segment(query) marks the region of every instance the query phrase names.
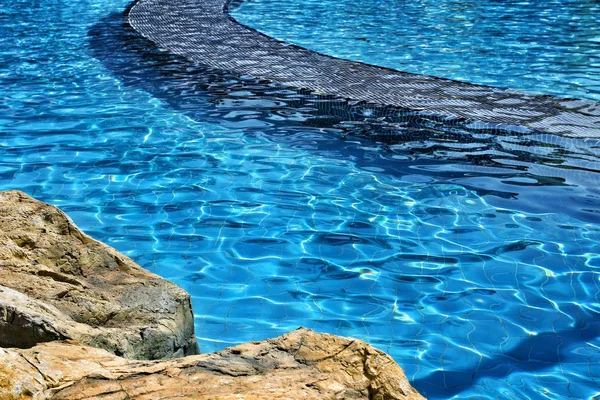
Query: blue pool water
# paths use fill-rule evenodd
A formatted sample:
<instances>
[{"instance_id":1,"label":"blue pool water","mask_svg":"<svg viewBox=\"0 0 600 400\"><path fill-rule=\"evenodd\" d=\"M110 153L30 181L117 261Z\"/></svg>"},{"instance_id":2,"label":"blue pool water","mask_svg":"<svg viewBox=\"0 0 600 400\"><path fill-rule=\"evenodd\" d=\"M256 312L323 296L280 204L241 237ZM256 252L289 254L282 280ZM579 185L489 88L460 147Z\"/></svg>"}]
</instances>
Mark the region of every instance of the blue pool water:
<instances>
[{"instance_id":1,"label":"blue pool water","mask_svg":"<svg viewBox=\"0 0 600 400\"><path fill-rule=\"evenodd\" d=\"M600 99L600 3L596 0L510 0L496 1L474 0L339 0L334 2L318 0L250 0L233 4L232 14L240 22L266 34L322 53L411 72L494 86L510 88L565 97Z\"/></svg>"},{"instance_id":2,"label":"blue pool water","mask_svg":"<svg viewBox=\"0 0 600 400\"><path fill-rule=\"evenodd\" d=\"M192 294L197 334L203 353L238 343L275 336L302 325L320 331L361 338L392 355L405 370L413 385L429 398L590 399L600 393L600 143L539 134L497 133L442 127L419 117L398 123L394 136L375 137L378 121L369 121L370 109L352 109L341 102L195 66L160 51L124 26L121 14L129 0L33 1L3 1L0 21L0 189L19 189L62 208L88 233L127 254L143 266L179 284Z\"/></svg>"}]
</instances>

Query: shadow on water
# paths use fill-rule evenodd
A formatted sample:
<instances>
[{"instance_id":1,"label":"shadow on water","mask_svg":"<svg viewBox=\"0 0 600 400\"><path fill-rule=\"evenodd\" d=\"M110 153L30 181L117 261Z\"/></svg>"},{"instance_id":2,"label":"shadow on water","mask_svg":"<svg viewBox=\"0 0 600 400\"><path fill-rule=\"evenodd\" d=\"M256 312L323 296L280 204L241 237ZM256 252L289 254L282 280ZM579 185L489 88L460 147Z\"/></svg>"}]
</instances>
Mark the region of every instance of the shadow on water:
<instances>
[{"instance_id":1,"label":"shadow on water","mask_svg":"<svg viewBox=\"0 0 600 400\"><path fill-rule=\"evenodd\" d=\"M541 213L559 209L581 220L600 222L600 143L596 140L572 139L533 132L508 131L491 127L476 126L462 119L439 119L401 109L351 101L289 88L250 77L243 77L191 63L182 58L160 50L153 43L142 37L127 24L122 14L112 13L89 30L89 44L93 55L126 86L144 90L173 109L186 114L193 120L214 122L229 127L243 129L248 132L258 131L272 140L285 142L287 136L302 131L310 133L311 145L318 151L330 151L332 147L356 157L357 163L366 162L384 172L399 175L425 174L448 183L461 185L491 199L494 206ZM347 145L340 139L380 147L378 157L366 157L359 144ZM566 207L562 202L565 196L582 206Z\"/></svg>"},{"instance_id":2,"label":"shadow on water","mask_svg":"<svg viewBox=\"0 0 600 400\"><path fill-rule=\"evenodd\" d=\"M436 371L422 378L415 379L411 383L422 392L432 397L448 398L457 394L474 385L476 381L487 378L502 378L516 372L534 373L538 374L558 364L569 362L582 343L593 341L600 338L600 320L597 313L581 312L577 317L572 316L575 322L571 329L537 333L523 340L515 347L497 357L484 357L475 371ZM595 377L600 379L600 374Z\"/></svg>"}]
</instances>

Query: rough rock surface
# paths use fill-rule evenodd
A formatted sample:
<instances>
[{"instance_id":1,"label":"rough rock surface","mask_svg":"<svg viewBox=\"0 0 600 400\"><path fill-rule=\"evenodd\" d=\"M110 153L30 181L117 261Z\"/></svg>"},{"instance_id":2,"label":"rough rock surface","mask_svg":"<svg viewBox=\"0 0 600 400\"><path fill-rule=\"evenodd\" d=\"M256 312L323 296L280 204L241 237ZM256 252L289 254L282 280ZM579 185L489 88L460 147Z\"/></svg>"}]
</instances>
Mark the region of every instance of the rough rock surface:
<instances>
[{"instance_id":1,"label":"rough rock surface","mask_svg":"<svg viewBox=\"0 0 600 400\"><path fill-rule=\"evenodd\" d=\"M194 334L193 317L189 295L179 287L145 270L124 255L82 233L64 213L55 207L38 201L19 191L0 192L0 347L28 348L42 342L71 339L81 344L99 347L126 358L145 359L158 359L197 354L198 348Z\"/></svg>"},{"instance_id":2,"label":"rough rock surface","mask_svg":"<svg viewBox=\"0 0 600 400\"><path fill-rule=\"evenodd\" d=\"M20 191L0 192L0 399L158 399L169 398L220 399L353 399L386 400L423 398L408 382L402 370L389 356L361 341L300 329L275 339L245 344L217 353L198 355L189 295L176 286L145 270L117 251L85 235L57 208L35 200ZM143 361L184 355L188 357L164 360Z\"/></svg>"},{"instance_id":3,"label":"rough rock surface","mask_svg":"<svg viewBox=\"0 0 600 400\"><path fill-rule=\"evenodd\" d=\"M368 399L373 400L424 399L409 383L402 370L389 356L361 341L325 334L319 334L303 328L275 339L245 344L219 352L163 361L134 361L121 358L102 350L65 342L53 342L40 344L30 349L0 349L0 358L7 361L0 364L0 399L33 398L76 399L155 399L174 398L215 399Z\"/></svg>"}]
</instances>

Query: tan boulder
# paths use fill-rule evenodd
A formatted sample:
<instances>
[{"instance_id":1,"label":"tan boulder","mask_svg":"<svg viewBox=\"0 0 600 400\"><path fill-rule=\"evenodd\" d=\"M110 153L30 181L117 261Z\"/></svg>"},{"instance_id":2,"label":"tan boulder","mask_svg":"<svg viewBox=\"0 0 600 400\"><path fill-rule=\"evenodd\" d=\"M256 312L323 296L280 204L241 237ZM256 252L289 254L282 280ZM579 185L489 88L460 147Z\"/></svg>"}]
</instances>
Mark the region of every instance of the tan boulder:
<instances>
[{"instance_id":1,"label":"tan boulder","mask_svg":"<svg viewBox=\"0 0 600 400\"><path fill-rule=\"evenodd\" d=\"M29 348L39 343L55 340L72 339L79 343L105 349L117 355L138 359L158 359L197 354L198 349L195 337L190 297L184 290L135 264L132 260L106 245L82 233L65 214L55 207L38 201L19 191L0 192L0 347Z\"/></svg>"},{"instance_id":2,"label":"tan boulder","mask_svg":"<svg viewBox=\"0 0 600 400\"><path fill-rule=\"evenodd\" d=\"M248 343L212 354L198 355L189 295L176 286L145 270L117 251L85 235L58 208L39 202L18 191L0 192L0 400L17 399L156 399L171 398L216 399L349 399L390 400L423 398L408 382L402 370L389 356L361 341L300 329L275 339ZM187 357L164 360L147 360L183 356Z\"/></svg>"},{"instance_id":3,"label":"tan boulder","mask_svg":"<svg viewBox=\"0 0 600 400\"><path fill-rule=\"evenodd\" d=\"M354 399L387 400L424 398L408 382L401 368L387 355L362 341L325 334L319 334L303 328L274 339L244 344L215 353L161 361L134 361L115 356L103 350L65 342L43 343L29 349L0 349L0 359L8 361L0 364L0 399L44 398L63 399L160 399L171 398L216 399Z\"/></svg>"}]
</instances>

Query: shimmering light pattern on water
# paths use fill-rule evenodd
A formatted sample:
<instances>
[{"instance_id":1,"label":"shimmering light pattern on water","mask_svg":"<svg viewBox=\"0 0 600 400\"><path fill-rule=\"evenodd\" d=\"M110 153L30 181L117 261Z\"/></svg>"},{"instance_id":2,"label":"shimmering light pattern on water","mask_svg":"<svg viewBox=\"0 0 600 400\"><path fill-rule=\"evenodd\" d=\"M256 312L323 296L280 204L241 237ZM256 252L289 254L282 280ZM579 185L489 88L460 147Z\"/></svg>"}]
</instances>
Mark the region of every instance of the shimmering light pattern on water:
<instances>
[{"instance_id":1,"label":"shimmering light pattern on water","mask_svg":"<svg viewBox=\"0 0 600 400\"><path fill-rule=\"evenodd\" d=\"M376 130L373 124L359 129L326 111L344 104L193 66L157 50L123 26L120 14L127 1L93 1L65 2L48 0L43 2L19 1L3 4L0 20L0 189L19 189L63 208L86 232L124 252L145 267L181 285L193 295L197 335L204 353L236 343L275 336L302 325L316 330L361 338L391 354L405 369L413 384L430 399L463 398L588 399L600 391L600 280L600 146L596 141L569 140L547 135L492 134L456 129L440 130L421 120L403 124L385 144L355 135Z\"/></svg>"},{"instance_id":2,"label":"shimmering light pattern on water","mask_svg":"<svg viewBox=\"0 0 600 400\"><path fill-rule=\"evenodd\" d=\"M266 34L325 54L388 67L408 72L425 74L468 82L568 97L600 99L600 4L597 0L503 1L467 0L341 0L336 2L316 0L250 0L241 2L240 8L232 7L234 17L240 22Z\"/></svg>"}]
</instances>

